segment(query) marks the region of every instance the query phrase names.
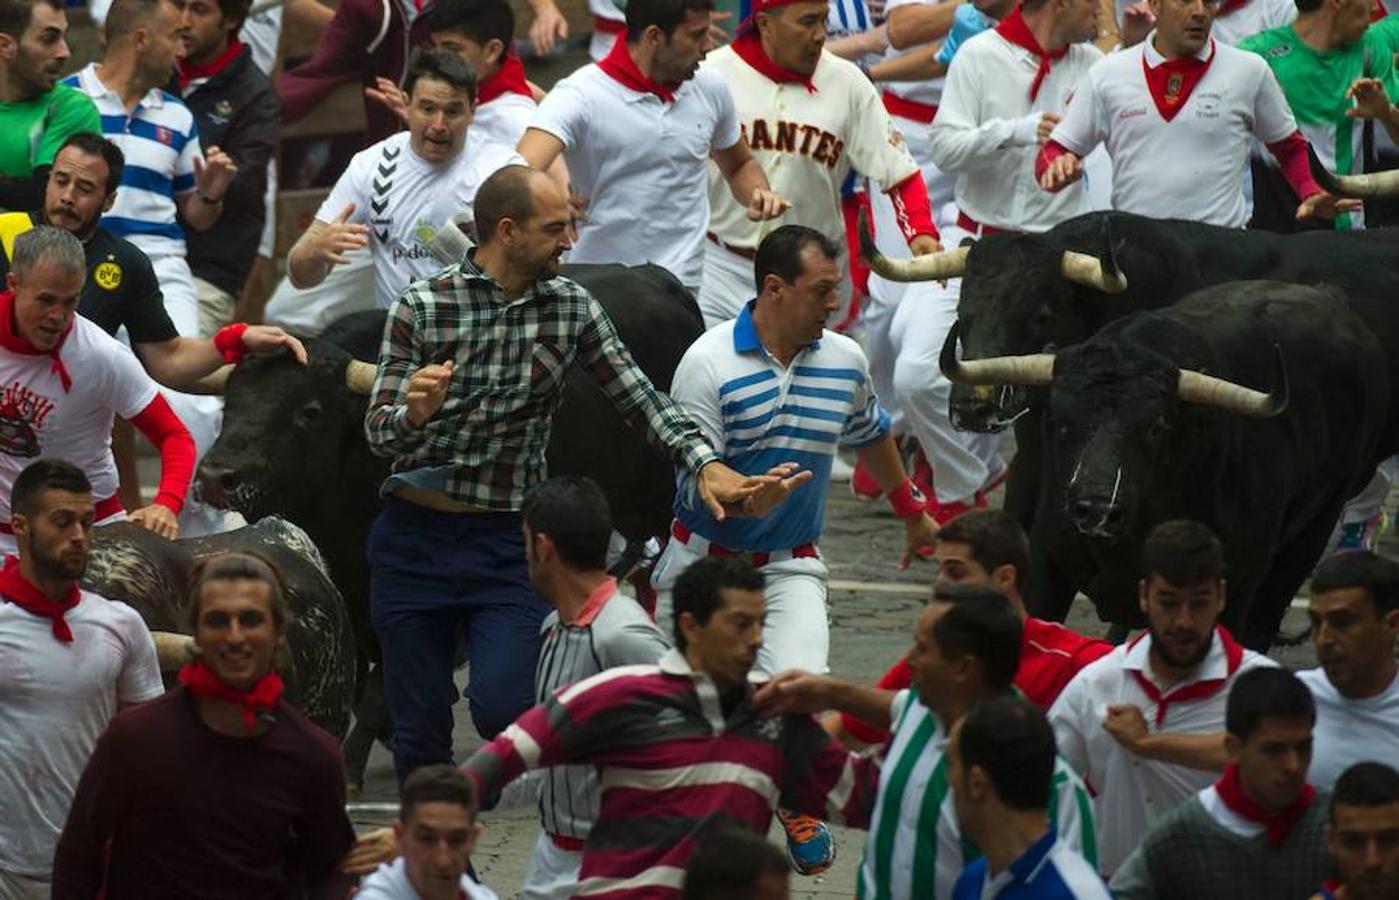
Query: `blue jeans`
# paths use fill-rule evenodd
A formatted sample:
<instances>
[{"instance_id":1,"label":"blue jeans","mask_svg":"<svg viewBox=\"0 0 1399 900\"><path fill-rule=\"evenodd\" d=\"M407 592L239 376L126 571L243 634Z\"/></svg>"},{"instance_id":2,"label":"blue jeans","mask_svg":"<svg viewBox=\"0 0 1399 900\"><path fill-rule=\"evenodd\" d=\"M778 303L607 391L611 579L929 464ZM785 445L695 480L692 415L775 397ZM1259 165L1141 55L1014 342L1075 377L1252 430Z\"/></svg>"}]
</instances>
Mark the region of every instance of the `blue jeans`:
<instances>
[{"instance_id":1,"label":"blue jeans","mask_svg":"<svg viewBox=\"0 0 1399 900\"><path fill-rule=\"evenodd\" d=\"M409 773L422 765L452 762L453 705L458 697L453 675L459 643L463 643L471 674L465 693L476 730L487 739L495 736L533 704L535 667L540 645L540 625L551 608L535 596L529 583L519 513L447 513L435 511L389 496L369 535L368 554L371 570L371 620L382 646L385 696L392 720L395 767L400 786Z\"/></svg>"}]
</instances>

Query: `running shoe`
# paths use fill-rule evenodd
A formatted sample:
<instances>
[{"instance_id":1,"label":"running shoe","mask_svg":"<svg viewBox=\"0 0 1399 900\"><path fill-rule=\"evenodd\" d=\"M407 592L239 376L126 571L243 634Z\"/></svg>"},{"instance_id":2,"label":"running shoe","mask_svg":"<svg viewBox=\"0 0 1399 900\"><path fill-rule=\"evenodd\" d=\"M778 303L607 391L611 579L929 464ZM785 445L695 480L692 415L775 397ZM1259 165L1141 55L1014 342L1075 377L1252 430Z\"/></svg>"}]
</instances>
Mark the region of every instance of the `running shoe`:
<instances>
[{"instance_id":1,"label":"running shoe","mask_svg":"<svg viewBox=\"0 0 1399 900\"><path fill-rule=\"evenodd\" d=\"M832 864L835 858L836 850L832 835L826 823L814 817L779 809L777 814L786 834L786 855L794 871L801 875L812 876L825 872Z\"/></svg>"}]
</instances>

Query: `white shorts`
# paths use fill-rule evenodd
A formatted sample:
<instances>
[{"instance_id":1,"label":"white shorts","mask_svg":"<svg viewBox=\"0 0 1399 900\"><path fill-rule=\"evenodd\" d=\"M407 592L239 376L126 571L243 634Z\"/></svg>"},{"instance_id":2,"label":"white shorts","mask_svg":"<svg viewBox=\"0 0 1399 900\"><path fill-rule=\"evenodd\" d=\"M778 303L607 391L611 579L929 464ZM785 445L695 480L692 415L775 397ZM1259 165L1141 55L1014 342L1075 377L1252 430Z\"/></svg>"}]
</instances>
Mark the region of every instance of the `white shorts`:
<instances>
[{"instance_id":1,"label":"white shorts","mask_svg":"<svg viewBox=\"0 0 1399 900\"><path fill-rule=\"evenodd\" d=\"M828 570L821 557L781 558L784 554L773 554L779 558L760 567L767 580L764 590L767 618L754 672L770 675L788 668L823 674L829 671ZM672 537L652 573L652 585L657 591L656 623L669 636L674 630L672 590L679 574L707 553L694 546L704 539L693 538L688 545Z\"/></svg>"},{"instance_id":2,"label":"white shorts","mask_svg":"<svg viewBox=\"0 0 1399 900\"><path fill-rule=\"evenodd\" d=\"M291 285L288 278L282 278L267 305L264 318L268 324L278 325L302 335L317 335L333 322L348 313L374 309L377 303L372 253L367 248L349 253L351 263L333 267L321 283L311 288L299 289Z\"/></svg>"},{"instance_id":3,"label":"white shorts","mask_svg":"<svg viewBox=\"0 0 1399 900\"><path fill-rule=\"evenodd\" d=\"M521 900L569 900L577 886L583 853L579 851L571 851L559 848L542 828L538 834L524 878L520 896Z\"/></svg>"}]
</instances>

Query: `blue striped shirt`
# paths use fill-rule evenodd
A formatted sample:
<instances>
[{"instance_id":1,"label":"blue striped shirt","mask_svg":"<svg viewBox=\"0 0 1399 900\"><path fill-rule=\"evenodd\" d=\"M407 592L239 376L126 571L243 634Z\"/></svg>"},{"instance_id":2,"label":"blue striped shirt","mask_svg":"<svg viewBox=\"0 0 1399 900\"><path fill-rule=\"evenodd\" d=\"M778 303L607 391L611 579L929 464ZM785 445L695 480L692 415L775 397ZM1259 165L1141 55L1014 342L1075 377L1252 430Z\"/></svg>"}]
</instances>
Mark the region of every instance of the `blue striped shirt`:
<instances>
[{"instance_id":1,"label":"blue striped shirt","mask_svg":"<svg viewBox=\"0 0 1399 900\"><path fill-rule=\"evenodd\" d=\"M871 15L865 0L830 0L827 23L828 35L833 38L840 37L869 30L876 25ZM752 15L754 4L751 0L740 0L738 22L744 22Z\"/></svg>"},{"instance_id":2,"label":"blue striped shirt","mask_svg":"<svg viewBox=\"0 0 1399 900\"><path fill-rule=\"evenodd\" d=\"M127 238L150 256L183 254L185 249L184 233L176 218L175 196L195 190L194 162L201 154L194 115L178 97L157 89L150 91L129 114L121 98L99 79L92 63L62 82L83 92L92 99L100 114L103 134L123 150L126 164L114 205L101 219L102 226L118 236Z\"/></svg>"},{"instance_id":3,"label":"blue striped shirt","mask_svg":"<svg viewBox=\"0 0 1399 900\"><path fill-rule=\"evenodd\" d=\"M744 474L760 474L788 460L813 471L814 477L771 514L762 518L731 518L719 524L695 500L693 475L687 470L679 471L676 517L694 533L728 548L749 551L783 550L816 541L821 533L832 458L839 445L862 447L882 439L889 430L889 416L874 393L865 356L855 341L830 331L800 351L785 369L764 350L751 314L752 302L735 319L709 330L688 349L675 373L671 395L703 429L711 445L730 467Z\"/></svg>"},{"instance_id":4,"label":"blue striped shirt","mask_svg":"<svg viewBox=\"0 0 1399 900\"><path fill-rule=\"evenodd\" d=\"M987 859L982 857L968 864L959 877L952 893L952 900L1071 900L1111 900L1111 895L1101 878L1085 859L1058 838L1052 827L1004 871L988 879Z\"/></svg>"}]
</instances>

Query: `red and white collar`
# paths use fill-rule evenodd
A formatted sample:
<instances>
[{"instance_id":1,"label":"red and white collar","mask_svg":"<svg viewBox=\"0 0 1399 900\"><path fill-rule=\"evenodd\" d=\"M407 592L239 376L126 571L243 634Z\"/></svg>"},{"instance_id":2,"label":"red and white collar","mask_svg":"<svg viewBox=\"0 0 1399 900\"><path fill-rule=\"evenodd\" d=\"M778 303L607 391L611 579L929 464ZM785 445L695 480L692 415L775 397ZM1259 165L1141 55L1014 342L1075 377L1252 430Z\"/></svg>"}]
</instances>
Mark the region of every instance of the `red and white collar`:
<instances>
[{"instance_id":1,"label":"red and white collar","mask_svg":"<svg viewBox=\"0 0 1399 900\"><path fill-rule=\"evenodd\" d=\"M572 622L568 623L567 627L584 628L590 626L606 605L618 592L617 582L615 578L608 577L590 592L584 605Z\"/></svg>"},{"instance_id":2,"label":"red and white collar","mask_svg":"<svg viewBox=\"0 0 1399 900\"><path fill-rule=\"evenodd\" d=\"M1142 43L1143 51L1146 64L1151 68L1155 68L1168 60L1154 46L1155 29L1153 30ZM1193 56L1202 62L1208 62L1217 50L1214 38L1210 37L1206 43Z\"/></svg>"},{"instance_id":3,"label":"red and white collar","mask_svg":"<svg viewBox=\"0 0 1399 900\"><path fill-rule=\"evenodd\" d=\"M1189 679L1177 683L1171 687L1172 691L1189 684L1206 681L1216 681L1229 678L1238 667L1231 669L1228 650L1223 635L1228 635L1222 626L1217 626L1208 651ZM1150 631L1144 631L1128 644L1122 667L1126 671L1136 671L1142 673L1153 682L1157 681L1150 667L1149 658L1151 640Z\"/></svg>"}]
</instances>

